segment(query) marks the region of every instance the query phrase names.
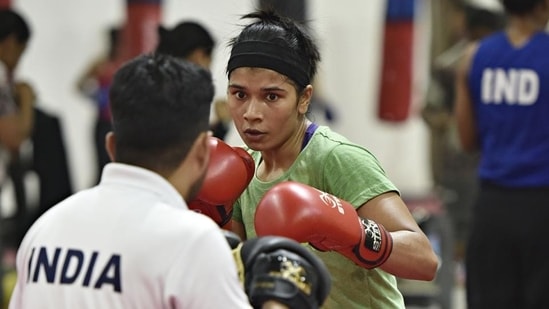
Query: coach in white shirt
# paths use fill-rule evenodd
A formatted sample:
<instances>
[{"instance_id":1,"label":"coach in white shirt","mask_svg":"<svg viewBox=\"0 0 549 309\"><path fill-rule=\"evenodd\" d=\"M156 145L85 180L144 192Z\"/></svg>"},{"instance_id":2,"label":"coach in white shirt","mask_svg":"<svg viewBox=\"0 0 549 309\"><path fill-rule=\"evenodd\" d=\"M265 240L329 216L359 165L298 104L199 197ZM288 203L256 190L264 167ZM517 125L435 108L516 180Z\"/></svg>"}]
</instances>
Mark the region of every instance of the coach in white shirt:
<instances>
[{"instance_id":1,"label":"coach in white shirt","mask_svg":"<svg viewBox=\"0 0 549 309\"><path fill-rule=\"evenodd\" d=\"M110 95L114 129L106 138L107 149L114 163L109 163L103 171L101 182L95 187L77 193L52 208L36 221L25 236L17 255L18 280L10 302L10 308L240 308L250 308L249 303L240 283L229 246L217 225L207 217L189 210L185 201L193 197L200 187L209 161L208 128L210 105L214 92L210 74L194 65L168 57L157 55L143 55L129 62L116 73Z\"/></svg>"}]
</instances>

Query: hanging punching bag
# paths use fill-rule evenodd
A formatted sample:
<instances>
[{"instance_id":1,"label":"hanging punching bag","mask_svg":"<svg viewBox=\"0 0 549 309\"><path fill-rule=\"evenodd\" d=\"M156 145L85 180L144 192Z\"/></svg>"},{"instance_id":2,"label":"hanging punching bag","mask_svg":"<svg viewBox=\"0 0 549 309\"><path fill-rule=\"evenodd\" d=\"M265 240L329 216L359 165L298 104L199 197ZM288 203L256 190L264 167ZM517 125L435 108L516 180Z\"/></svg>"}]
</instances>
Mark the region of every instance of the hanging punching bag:
<instances>
[{"instance_id":1,"label":"hanging punching bag","mask_svg":"<svg viewBox=\"0 0 549 309\"><path fill-rule=\"evenodd\" d=\"M162 0L126 0L127 7L126 16L126 22L123 28L120 53L123 59L130 59L142 53L150 52L154 50L158 41L157 28L161 19L161 8Z\"/></svg>"},{"instance_id":2,"label":"hanging punching bag","mask_svg":"<svg viewBox=\"0 0 549 309\"><path fill-rule=\"evenodd\" d=\"M5 9L10 8L11 6L11 0L0 0L0 8Z\"/></svg>"},{"instance_id":3,"label":"hanging punching bag","mask_svg":"<svg viewBox=\"0 0 549 309\"><path fill-rule=\"evenodd\" d=\"M412 93L412 80L413 74L412 70L414 19L414 9L416 0L388 0L387 6L382 55L383 58L381 76L380 95L378 109L378 115L381 120L387 121L398 122L405 121L408 117L410 109Z\"/></svg>"}]
</instances>

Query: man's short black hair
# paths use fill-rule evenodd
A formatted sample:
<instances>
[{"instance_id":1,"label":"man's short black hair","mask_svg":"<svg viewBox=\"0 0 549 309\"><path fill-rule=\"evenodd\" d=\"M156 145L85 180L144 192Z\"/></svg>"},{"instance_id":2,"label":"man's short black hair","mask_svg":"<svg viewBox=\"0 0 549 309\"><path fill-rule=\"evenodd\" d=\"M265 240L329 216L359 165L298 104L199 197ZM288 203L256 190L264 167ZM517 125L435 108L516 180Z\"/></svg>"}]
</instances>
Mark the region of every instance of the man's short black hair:
<instances>
[{"instance_id":1,"label":"man's short black hair","mask_svg":"<svg viewBox=\"0 0 549 309\"><path fill-rule=\"evenodd\" d=\"M156 171L168 171L177 167L183 160L199 134L208 130L210 107L213 98L214 90L211 76L209 72L192 63L171 56L159 54L149 54L140 56L128 62L115 74L110 93L110 100L113 122L113 129L116 139L116 156L115 161L139 166Z\"/></svg>"}]
</instances>

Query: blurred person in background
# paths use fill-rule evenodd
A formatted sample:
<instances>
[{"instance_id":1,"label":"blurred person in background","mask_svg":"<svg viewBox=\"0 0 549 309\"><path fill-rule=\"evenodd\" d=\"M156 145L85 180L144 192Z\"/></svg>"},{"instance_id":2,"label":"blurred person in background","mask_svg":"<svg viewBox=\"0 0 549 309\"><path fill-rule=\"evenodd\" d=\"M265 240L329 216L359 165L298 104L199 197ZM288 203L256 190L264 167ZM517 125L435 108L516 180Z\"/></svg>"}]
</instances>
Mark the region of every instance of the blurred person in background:
<instances>
[{"instance_id":1,"label":"blurred person in background","mask_svg":"<svg viewBox=\"0 0 549 309\"><path fill-rule=\"evenodd\" d=\"M158 33L159 41L156 50L157 53L162 53L181 58L199 65L207 70L211 70L212 56L213 50L215 46L215 40L209 31L200 23L193 21L182 21L172 28L168 28L163 26L158 26ZM211 129L214 136L224 140L229 130L231 122L231 118L227 108L227 102L223 99L218 99L214 101L214 118L211 124Z\"/></svg>"},{"instance_id":2,"label":"blurred person in background","mask_svg":"<svg viewBox=\"0 0 549 309\"><path fill-rule=\"evenodd\" d=\"M96 109L96 116L94 124L94 133L93 138L96 157L96 165L95 184L99 181L101 172L103 168L110 160L105 147L105 135L112 129L108 94L114 73L120 67L122 60L119 54L119 43L121 36L121 27L111 27L108 31L108 41L106 53L100 56L96 59L87 67L82 75L78 80L77 87L81 93L92 101Z\"/></svg>"},{"instance_id":3,"label":"blurred person in background","mask_svg":"<svg viewBox=\"0 0 549 309\"><path fill-rule=\"evenodd\" d=\"M9 175L9 170L14 162L18 162L21 145L30 138L33 129L35 94L32 88L29 84L15 80L14 74L21 57L26 49L29 40L31 36L31 31L27 22L19 13L12 9L0 9L0 194ZM6 303L11 288L13 276L8 276L8 272L14 274L9 270L14 267L13 262L14 254L18 244L19 236L22 235L26 217L25 209L16 209L15 225L7 224L3 217L2 206L0 204L0 283L2 295L0 299Z\"/></svg>"},{"instance_id":4,"label":"blurred person in background","mask_svg":"<svg viewBox=\"0 0 549 309\"><path fill-rule=\"evenodd\" d=\"M547 236L547 219L549 215L549 102L549 44L549 34L545 31L549 16L549 0L501 0L507 16L506 29L469 46L459 68L456 83L456 95L455 112L460 142L464 150L481 154L477 173L480 183L478 197L473 209L471 228L466 254L466 283L468 308L549 308L549 295L546 290L549 279L549 254Z\"/></svg>"},{"instance_id":5,"label":"blurred person in background","mask_svg":"<svg viewBox=\"0 0 549 309\"><path fill-rule=\"evenodd\" d=\"M478 155L464 152L459 144L453 112L454 104L456 70L469 43L475 42L490 34L502 29L505 23L505 17L502 13L470 4L455 5L458 12L463 19L463 28L455 31L461 33L457 41L435 58L432 71L432 76L426 103L422 111L423 119L430 129L431 146L431 166L433 178L437 192L441 196L452 223L452 232L455 242L455 258L459 261L464 259L466 239L469 227L471 207L474 201L477 184L476 171L478 160Z\"/></svg>"}]
</instances>

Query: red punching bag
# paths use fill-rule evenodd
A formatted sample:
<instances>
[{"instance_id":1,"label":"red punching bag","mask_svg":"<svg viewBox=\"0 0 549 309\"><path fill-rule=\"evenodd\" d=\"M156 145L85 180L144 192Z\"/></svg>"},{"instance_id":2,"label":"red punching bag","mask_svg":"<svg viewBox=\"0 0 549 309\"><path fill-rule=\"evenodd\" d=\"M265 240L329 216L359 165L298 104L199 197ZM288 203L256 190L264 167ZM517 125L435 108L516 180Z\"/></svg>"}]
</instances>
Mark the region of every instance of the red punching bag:
<instances>
[{"instance_id":1,"label":"red punching bag","mask_svg":"<svg viewBox=\"0 0 549 309\"><path fill-rule=\"evenodd\" d=\"M408 118L411 103L412 93L412 82L413 72L412 67L413 51L414 9L416 0L388 0L386 20L384 32L383 55L379 103L378 108L378 114L379 118L385 121L399 122L404 121Z\"/></svg>"},{"instance_id":2,"label":"red punching bag","mask_svg":"<svg viewBox=\"0 0 549 309\"><path fill-rule=\"evenodd\" d=\"M161 19L161 0L126 0L127 8L126 22L123 29L120 50L122 59L128 60L140 54L153 51L155 48L158 40L157 29Z\"/></svg>"},{"instance_id":3,"label":"red punching bag","mask_svg":"<svg viewBox=\"0 0 549 309\"><path fill-rule=\"evenodd\" d=\"M0 8L10 8L11 6L11 0L0 0Z\"/></svg>"}]
</instances>

